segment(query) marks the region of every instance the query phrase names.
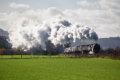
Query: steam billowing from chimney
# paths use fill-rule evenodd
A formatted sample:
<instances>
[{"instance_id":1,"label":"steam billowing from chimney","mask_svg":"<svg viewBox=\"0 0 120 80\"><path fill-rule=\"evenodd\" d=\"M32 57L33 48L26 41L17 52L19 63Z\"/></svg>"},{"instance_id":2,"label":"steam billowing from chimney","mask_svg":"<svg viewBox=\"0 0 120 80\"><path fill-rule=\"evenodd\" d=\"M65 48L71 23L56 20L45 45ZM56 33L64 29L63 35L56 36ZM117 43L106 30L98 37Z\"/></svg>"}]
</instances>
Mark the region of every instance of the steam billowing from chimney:
<instances>
[{"instance_id":1,"label":"steam billowing from chimney","mask_svg":"<svg viewBox=\"0 0 120 80\"><path fill-rule=\"evenodd\" d=\"M42 24L34 20L29 19L25 18L18 22L16 26L17 26L12 32L11 30L10 37L10 41L12 44L13 48L31 49L35 49L36 48L40 50L45 50L49 49L48 46L50 46L50 48L56 48L60 46L64 47L71 46L77 44L75 43L79 41L81 42L85 40L92 40L94 41L98 39L98 37L95 31L87 26L82 25L78 24L74 24L67 20L59 16L60 17L56 17L43 22Z\"/></svg>"}]
</instances>

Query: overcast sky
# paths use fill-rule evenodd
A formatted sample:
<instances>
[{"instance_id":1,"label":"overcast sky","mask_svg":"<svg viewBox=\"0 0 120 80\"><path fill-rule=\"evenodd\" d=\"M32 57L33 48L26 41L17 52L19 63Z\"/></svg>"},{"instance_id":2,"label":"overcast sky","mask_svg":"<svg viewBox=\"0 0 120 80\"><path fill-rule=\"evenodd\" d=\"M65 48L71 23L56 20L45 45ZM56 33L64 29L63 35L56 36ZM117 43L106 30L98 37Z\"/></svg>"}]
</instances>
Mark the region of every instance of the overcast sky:
<instances>
[{"instance_id":1,"label":"overcast sky","mask_svg":"<svg viewBox=\"0 0 120 80\"><path fill-rule=\"evenodd\" d=\"M91 27L95 30L99 37L120 37L120 0L0 0L0 28L10 31L14 23L16 25L21 18L26 18L31 19L35 21L37 21L41 24L44 20L50 20L48 19L59 15L74 23L79 23L90 26Z\"/></svg>"}]
</instances>

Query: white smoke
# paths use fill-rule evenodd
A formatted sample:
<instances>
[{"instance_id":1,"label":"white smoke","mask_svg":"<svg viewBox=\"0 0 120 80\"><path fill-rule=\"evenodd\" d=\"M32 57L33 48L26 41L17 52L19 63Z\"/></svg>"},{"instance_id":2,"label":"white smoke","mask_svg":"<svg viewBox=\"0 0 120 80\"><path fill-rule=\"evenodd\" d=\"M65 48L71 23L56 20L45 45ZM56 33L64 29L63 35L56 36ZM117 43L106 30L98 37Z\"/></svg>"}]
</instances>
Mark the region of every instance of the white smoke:
<instances>
[{"instance_id":1,"label":"white smoke","mask_svg":"<svg viewBox=\"0 0 120 80\"><path fill-rule=\"evenodd\" d=\"M15 22L14 26L16 26L10 33L10 40L14 48L19 48L19 47L23 49L29 49L33 47L39 47L43 49L44 50L46 50L46 45L48 45L48 43L46 42L50 41L55 47L60 46L72 45L71 46L74 44L79 40L79 41L88 40L97 40L98 38L98 37L95 31L92 29L90 27L79 24L74 24L60 16L57 16L48 20L46 20L42 23L39 23L39 21L32 19L34 20L27 18L21 18L17 21Z\"/></svg>"}]
</instances>

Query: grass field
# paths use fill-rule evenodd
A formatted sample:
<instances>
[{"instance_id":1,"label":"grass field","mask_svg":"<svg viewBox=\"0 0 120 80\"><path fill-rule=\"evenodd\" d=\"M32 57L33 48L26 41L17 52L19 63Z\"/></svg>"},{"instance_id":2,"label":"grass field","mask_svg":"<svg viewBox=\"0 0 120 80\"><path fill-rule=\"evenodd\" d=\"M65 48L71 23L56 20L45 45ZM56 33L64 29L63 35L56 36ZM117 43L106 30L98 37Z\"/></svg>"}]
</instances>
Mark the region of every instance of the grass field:
<instances>
[{"instance_id":1,"label":"grass field","mask_svg":"<svg viewBox=\"0 0 120 80\"><path fill-rule=\"evenodd\" d=\"M2 56L0 60L0 80L120 80L120 60L103 59L99 58L68 58L62 57L64 58L50 57L42 58L34 59L36 58L30 59L31 58L25 59L8 59L12 57L11 56L7 56L6 60L5 57L6 56ZM20 57L18 56L14 56L18 58ZM26 57L28 57L27 55Z\"/></svg>"}]
</instances>

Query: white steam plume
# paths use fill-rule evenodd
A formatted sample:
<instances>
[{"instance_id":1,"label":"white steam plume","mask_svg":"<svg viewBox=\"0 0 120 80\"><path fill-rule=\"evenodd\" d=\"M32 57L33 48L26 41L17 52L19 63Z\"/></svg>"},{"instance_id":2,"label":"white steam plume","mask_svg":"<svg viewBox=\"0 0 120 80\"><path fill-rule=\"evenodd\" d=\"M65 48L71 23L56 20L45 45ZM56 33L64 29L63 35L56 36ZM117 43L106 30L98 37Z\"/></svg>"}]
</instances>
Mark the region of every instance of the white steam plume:
<instances>
[{"instance_id":1,"label":"white steam plume","mask_svg":"<svg viewBox=\"0 0 120 80\"><path fill-rule=\"evenodd\" d=\"M25 18L20 19L20 20L16 21L17 24L16 25L17 27L11 31L10 36L10 40L14 48L16 48L20 47L24 49L29 49L33 47L38 47L38 46L42 48L44 50L46 50L46 45L48 45L49 44L45 44L49 41L56 47L59 45L61 45L62 46L75 44L75 42L79 40L79 41L86 40L97 40L98 38L98 37L95 31L87 26L82 25L78 24L74 24L63 18L59 16L53 18L43 22L44 23L38 23L40 22L31 19Z\"/></svg>"}]
</instances>

